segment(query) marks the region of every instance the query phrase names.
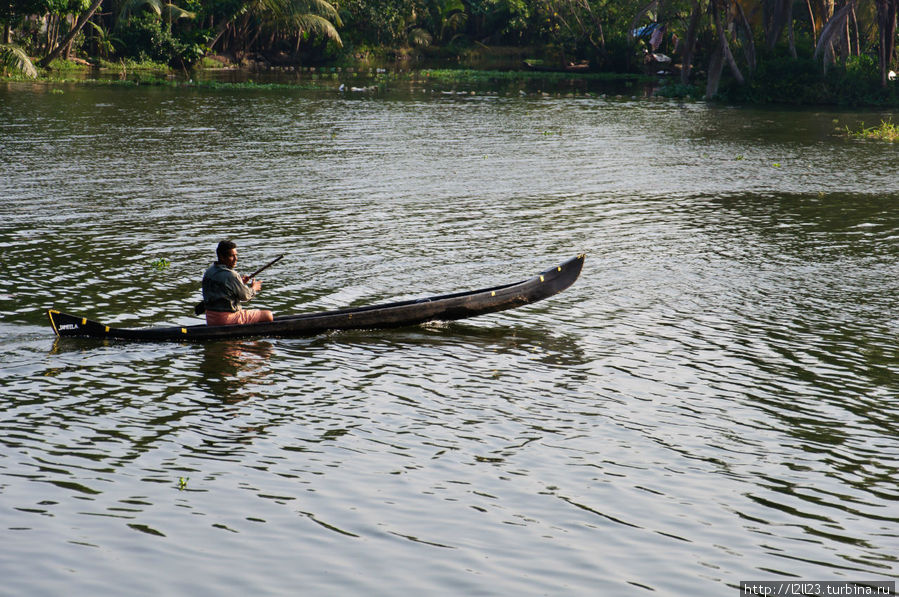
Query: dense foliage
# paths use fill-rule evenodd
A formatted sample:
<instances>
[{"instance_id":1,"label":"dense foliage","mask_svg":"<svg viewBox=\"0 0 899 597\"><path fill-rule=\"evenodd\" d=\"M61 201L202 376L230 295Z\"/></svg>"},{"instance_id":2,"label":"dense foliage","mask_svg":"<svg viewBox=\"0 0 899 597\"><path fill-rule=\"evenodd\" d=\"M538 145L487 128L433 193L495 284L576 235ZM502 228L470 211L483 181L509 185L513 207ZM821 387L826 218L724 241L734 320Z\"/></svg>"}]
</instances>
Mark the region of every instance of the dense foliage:
<instances>
[{"instance_id":1,"label":"dense foliage","mask_svg":"<svg viewBox=\"0 0 899 597\"><path fill-rule=\"evenodd\" d=\"M0 68L12 70L21 62L13 47L39 59L43 67L58 55L96 60L151 60L186 69L208 54L217 54L237 63L245 59L264 64L356 63L374 59L419 57L458 58L511 46L540 60L542 68L633 72L665 70L678 82L668 92L724 96L745 101L806 103L837 102L849 104L895 102L897 93L890 77L894 64L898 0L378 0L176 0L172 3L161 0L0 0Z\"/></svg>"}]
</instances>

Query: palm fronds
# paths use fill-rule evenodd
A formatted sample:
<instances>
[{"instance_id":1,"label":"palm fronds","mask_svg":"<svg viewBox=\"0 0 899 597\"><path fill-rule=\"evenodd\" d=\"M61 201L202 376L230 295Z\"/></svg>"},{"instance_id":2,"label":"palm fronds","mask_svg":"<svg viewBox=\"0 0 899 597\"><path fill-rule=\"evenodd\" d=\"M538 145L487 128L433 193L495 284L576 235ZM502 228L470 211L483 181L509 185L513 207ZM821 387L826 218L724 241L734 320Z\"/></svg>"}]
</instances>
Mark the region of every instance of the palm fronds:
<instances>
[{"instance_id":1,"label":"palm fronds","mask_svg":"<svg viewBox=\"0 0 899 597\"><path fill-rule=\"evenodd\" d=\"M38 75L36 67L23 49L18 46L11 44L0 44L0 70L5 71L18 72L35 79Z\"/></svg>"},{"instance_id":2,"label":"palm fronds","mask_svg":"<svg viewBox=\"0 0 899 597\"><path fill-rule=\"evenodd\" d=\"M326 0L294 0L292 3L294 7L294 11L298 13L306 13L316 15L324 18L333 23L333 25L338 27L343 25L338 12L336 8Z\"/></svg>"},{"instance_id":3,"label":"palm fronds","mask_svg":"<svg viewBox=\"0 0 899 597\"><path fill-rule=\"evenodd\" d=\"M430 46L433 42L433 35L425 29L421 27L413 27L408 31L409 40L412 45L419 47L425 47Z\"/></svg>"},{"instance_id":4,"label":"palm fronds","mask_svg":"<svg viewBox=\"0 0 899 597\"><path fill-rule=\"evenodd\" d=\"M289 21L291 26L301 33L306 33L315 37L323 37L333 41L340 46L343 46L342 41L334 25L327 19L321 16L307 13L293 14Z\"/></svg>"},{"instance_id":5,"label":"palm fronds","mask_svg":"<svg viewBox=\"0 0 899 597\"><path fill-rule=\"evenodd\" d=\"M169 21L175 21L181 19L194 19L196 14L181 8L171 3L166 3L161 0L127 0L122 6L118 18L118 23L122 23L128 20L132 16L139 13L141 10L148 9L156 15Z\"/></svg>"}]
</instances>

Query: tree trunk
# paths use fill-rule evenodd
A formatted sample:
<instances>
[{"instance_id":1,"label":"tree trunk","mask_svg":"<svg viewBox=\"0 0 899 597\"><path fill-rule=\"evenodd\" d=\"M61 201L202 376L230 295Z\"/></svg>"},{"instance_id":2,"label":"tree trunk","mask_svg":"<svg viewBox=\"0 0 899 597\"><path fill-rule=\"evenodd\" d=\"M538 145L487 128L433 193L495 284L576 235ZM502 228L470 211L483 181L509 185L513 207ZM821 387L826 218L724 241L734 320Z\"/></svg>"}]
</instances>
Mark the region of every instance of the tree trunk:
<instances>
[{"instance_id":1,"label":"tree trunk","mask_svg":"<svg viewBox=\"0 0 899 597\"><path fill-rule=\"evenodd\" d=\"M62 51L74 38L80 31L101 5L102 0L95 0L88 11L80 16L75 25L69 32L60 44L55 47L52 51L39 62L40 68L46 68Z\"/></svg>"},{"instance_id":2,"label":"tree trunk","mask_svg":"<svg viewBox=\"0 0 899 597\"><path fill-rule=\"evenodd\" d=\"M228 28L231 22L231 18L222 22L218 27L215 34L213 39L209 44L209 48L212 48L218 43L222 36Z\"/></svg>"},{"instance_id":3,"label":"tree trunk","mask_svg":"<svg viewBox=\"0 0 899 597\"><path fill-rule=\"evenodd\" d=\"M753 39L753 33L752 28L741 5L737 2L734 3L739 15L741 22L740 24L743 31L743 40L742 45L744 54L750 73L754 72L757 65L755 45Z\"/></svg>"},{"instance_id":4,"label":"tree trunk","mask_svg":"<svg viewBox=\"0 0 899 597\"><path fill-rule=\"evenodd\" d=\"M721 16L721 12L716 5L713 5L714 18L722 53L728 64L737 82L741 86L745 84L745 79L736 63L727 41L725 28Z\"/></svg>"},{"instance_id":5,"label":"tree trunk","mask_svg":"<svg viewBox=\"0 0 899 597\"><path fill-rule=\"evenodd\" d=\"M791 55L793 59L797 59L798 57L797 51L795 45L794 35L793 18L792 3L788 2L788 6L787 10L788 14L787 19L788 35L789 47Z\"/></svg>"},{"instance_id":6,"label":"tree trunk","mask_svg":"<svg viewBox=\"0 0 899 597\"><path fill-rule=\"evenodd\" d=\"M846 62L852 51L850 35L850 20L847 15L845 26L840 44L841 63L845 66Z\"/></svg>"},{"instance_id":7,"label":"tree trunk","mask_svg":"<svg viewBox=\"0 0 899 597\"><path fill-rule=\"evenodd\" d=\"M789 0L776 0L766 28L766 45L769 50L773 49L782 36L783 30L789 19L792 13L792 2Z\"/></svg>"},{"instance_id":8,"label":"tree trunk","mask_svg":"<svg viewBox=\"0 0 899 597\"><path fill-rule=\"evenodd\" d=\"M879 29L879 58L881 74L881 86L886 88L888 80L888 73L892 58L895 42L897 19L897 8L899 8L899 0L876 0L877 12L877 17Z\"/></svg>"},{"instance_id":9,"label":"tree trunk","mask_svg":"<svg viewBox=\"0 0 899 597\"><path fill-rule=\"evenodd\" d=\"M723 51L720 45L717 45L714 50L711 56L708 68L708 77L705 98L710 99L717 94L720 82L721 75L723 71Z\"/></svg>"},{"instance_id":10,"label":"tree trunk","mask_svg":"<svg viewBox=\"0 0 899 597\"><path fill-rule=\"evenodd\" d=\"M811 3L811 0L807 0L807 5L810 23L811 28L813 36L813 41L814 45L817 45L817 23L816 23Z\"/></svg>"},{"instance_id":11,"label":"tree trunk","mask_svg":"<svg viewBox=\"0 0 899 597\"><path fill-rule=\"evenodd\" d=\"M692 69L692 61L699 27L698 27L701 14L701 5L699 0L694 0L693 7L684 44L681 73L681 83L685 85L689 83L690 74Z\"/></svg>"}]
</instances>

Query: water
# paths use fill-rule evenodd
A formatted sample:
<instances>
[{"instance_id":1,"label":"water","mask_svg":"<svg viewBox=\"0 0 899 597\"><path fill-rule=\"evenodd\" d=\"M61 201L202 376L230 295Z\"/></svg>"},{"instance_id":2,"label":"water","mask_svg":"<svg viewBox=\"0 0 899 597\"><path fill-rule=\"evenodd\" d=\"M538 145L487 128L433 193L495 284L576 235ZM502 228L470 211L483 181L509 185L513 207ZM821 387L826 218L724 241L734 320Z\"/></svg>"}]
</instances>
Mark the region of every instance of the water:
<instances>
[{"instance_id":1,"label":"water","mask_svg":"<svg viewBox=\"0 0 899 597\"><path fill-rule=\"evenodd\" d=\"M895 146L847 139L834 128L877 122L881 114L739 109L579 94L494 93L398 84L376 92L116 89L11 85L0 87L0 253L6 286L0 293L2 380L0 384L0 594L311 594L737 595L740 580L890 580L899 576L897 312L899 201ZM44 312L51 307L127 327L192 323L201 274L224 236L236 239L244 272L284 252L286 258L266 274L258 304L284 314L402 299L513 282L586 250L585 271L572 288L540 304L468 321L403 329L194 344L54 340Z\"/></svg>"}]
</instances>

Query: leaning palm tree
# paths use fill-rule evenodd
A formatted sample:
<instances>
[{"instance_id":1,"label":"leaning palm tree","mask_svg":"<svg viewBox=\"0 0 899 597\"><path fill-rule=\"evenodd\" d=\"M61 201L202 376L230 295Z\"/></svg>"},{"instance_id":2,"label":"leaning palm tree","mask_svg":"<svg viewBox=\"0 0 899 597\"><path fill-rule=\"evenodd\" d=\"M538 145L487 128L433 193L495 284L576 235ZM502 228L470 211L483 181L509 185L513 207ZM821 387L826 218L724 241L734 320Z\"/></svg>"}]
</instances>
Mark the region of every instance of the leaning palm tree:
<instances>
[{"instance_id":1,"label":"leaning palm tree","mask_svg":"<svg viewBox=\"0 0 899 597\"><path fill-rule=\"evenodd\" d=\"M74 25L61 42L46 55L38 64L42 68L46 68L69 44L82 29L89 20L99 8L103 0L94 0L88 10L79 16Z\"/></svg>"},{"instance_id":2,"label":"leaning palm tree","mask_svg":"<svg viewBox=\"0 0 899 597\"><path fill-rule=\"evenodd\" d=\"M16 45L10 44L0 44L0 72L4 72L8 71L21 73L31 78L37 77L38 73L33 63L23 49Z\"/></svg>"},{"instance_id":3,"label":"leaning palm tree","mask_svg":"<svg viewBox=\"0 0 899 597\"><path fill-rule=\"evenodd\" d=\"M834 53L833 47L837 44L848 31L848 25L850 17L855 6L856 0L851 0L834 13L824 26L818 39L813 57L817 59L832 57ZM825 69L828 61L824 60Z\"/></svg>"}]
</instances>

